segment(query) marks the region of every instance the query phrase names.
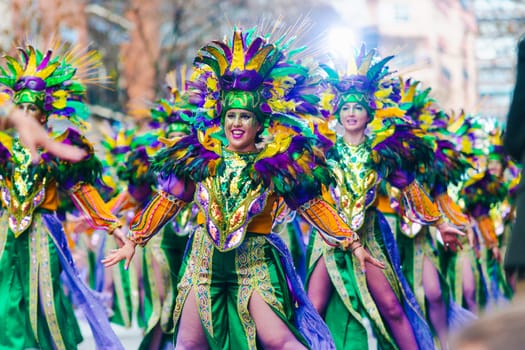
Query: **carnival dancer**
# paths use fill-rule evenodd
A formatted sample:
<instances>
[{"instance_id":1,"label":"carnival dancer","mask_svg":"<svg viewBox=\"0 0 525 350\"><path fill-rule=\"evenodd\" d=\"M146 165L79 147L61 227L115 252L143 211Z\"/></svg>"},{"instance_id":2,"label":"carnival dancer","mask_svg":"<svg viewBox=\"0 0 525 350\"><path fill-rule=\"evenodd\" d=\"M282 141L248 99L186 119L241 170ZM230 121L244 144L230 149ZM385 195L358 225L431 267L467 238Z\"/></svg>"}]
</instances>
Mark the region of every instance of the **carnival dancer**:
<instances>
[{"instance_id":1,"label":"carnival dancer","mask_svg":"<svg viewBox=\"0 0 525 350\"><path fill-rule=\"evenodd\" d=\"M501 209L502 204L509 197L508 185L504 179L504 170L506 166L505 156L503 152L501 130L496 127L493 131L493 135L484 135L490 143L488 154L479 159L482 167L480 172L472 176L464 185L461 192L466 208L474 223L474 230L478 235L482 246L480 247L482 260L481 267L487 281L488 297L488 307L507 302L512 298L512 290L503 271L501 247L504 228L503 224L502 211L493 211L497 206ZM501 227L496 226L497 222L501 223Z\"/></svg>"},{"instance_id":2,"label":"carnival dancer","mask_svg":"<svg viewBox=\"0 0 525 350\"><path fill-rule=\"evenodd\" d=\"M132 218L144 203L151 199L152 191L155 181L148 169L149 163L148 156L145 152L144 144L137 135L137 127L119 123L112 125L111 130L103 132L101 143L105 151L103 177L104 182L113 188L113 196L106 202L113 214L118 217L122 225L127 228ZM113 240L108 240L97 232L93 234L97 257L94 268L97 288L102 291L111 310L110 322L128 328L142 323L138 317L140 300L139 289L140 259L126 270L124 262L110 270L104 269L101 261L108 252L118 248L118 244ZM156 141L156 137L151 139ZM146 166L144 162L148 162Z\"/></svg>"},{"instance_id":3,"label":"carnival dancer","mask_svg":"<svg viewBox=\"0 0 525 350\"><path fill-rule=\"evenodd\" d=\"M162 232L154 236L144 247L141 278L144 291L143 306L141 313L144 322L145 334L138 349L166 349L172 347L174 330L173 315L175 308L176 287L180 270L190 233L196 228L196 218L198 211L197 205L187 205L163 228ZM179 70L170 71L166 78L166 86L168 90L168 98L158 100L150 111L152 119L151 128L159 135L158 139L163 145L171 146L179 139L190 134L190 125L185 121L184 106L181 93L185 91L186 85L186 67L184 66Z\"/></svg>"},{"instance_id":4,"label":"carnival dancer","mask_svg":"<svg viewBox=\"0 0 525 350\"><path fill-rule=\"evenodd\" d=\"M454 302L445 275L441 270L438 245L441 244L434 228L414 223L400 211L399 215L394 215L394 230L400 253L402 270L410 285L422 310L430 324L439 341L439 348L448 349L448 330L458 328L472 321L476 316ZM449 187L458 186L470 167L465 155L457 150L452 140L452 134L447 128L450 122L449 116L441 110L434 99L429 96L431 89L419 90L419 82L409 79L405 81L400 80L402 97L401 104L408 108L406 114L416 126L424 132L423 138L434 151L430 168L421 167L415 178L433 197L445 221L459 229L466 230L469 220L455 200L449 194ZM467 244L467 236L459 237L462 246ZM444 246L453 254L458 250L454 247ZM400 207L398 202L396 208Z\"/></svg>"},{"instance_id":5,"label":"carnival dancer","mask_svg":"<svg viewBox=\"0 0 525 350\"><path fill-rule=\"evenodd\" d=\"M387 267L383 270L369 263L362 267L348 251L329 246L316 238L312 239L309 267L308 294L314 305L324 318L331 331L338 349L367 348L369 339L366 323L369 323L381 349L430 349L434 347L431 331L413 294L400 269L399 257L394 237L386 220L376 208L377 189L381 181L387 181L402 191L402 208L411 219L423 225L437 225L447 243L454 245L458 244L457 235L462 233L443 222L438 209L414 178L418 168L432 158L432 150L403 117L405 112L399 108L399 89L387 67L392 56L379 60L374 50L368 52L363 45L354 59L349 60L346 72L339 73L334 69L327 67L329 88L323 96L323 107L331 121L336 119L342 129L342 134L328 152L329 164L336 177L336 185L331 188L330 194L351 228L359 234L361 245L374 256L378 257ZM391 117L396 117L397 122L390 121Z\"/></svg>"},{"instance_id":6,"label":"carnival dancer","mask_svg":"<svg viewBox=\"0 0 525 350\"><path fill-rule=\"evenodd\" d=\"M55 214L58 204L57 192L59 187L67 191L78 209L88 217L92 225L110 232L117 232L120 225L91 185L100 174L100 163L94 154L92 145L75 129L70 128L55 138L59 142L82 147L87 155L84 160L74 163L59 160L47 153L39 154L40 162L34 162L28 149L22 146L16 134L1 133L1 147L0 185L4 210L0 218L3 229L0 235L0 292L3 298L0 309L3 325L0 329L0 343L3 348L16 349L36 348L43 349L75 349L82 338L70 300L64 294L60 276L63 271L68 284L68 288L78 307L82 309L92 329L98 347L110 349L123 349L109 325L105 311L99 299L82 281L71 256L61 222ZM23 113L23 118L33 118L45 127L50 117L61 117L80 125L87 116L87 110L83 100L85 89L82 78L87 79L90 75L82 75L76 68L86 68L87 74L98 60L94 54L78 55L75 50L67 51L62 55L54 55L51 50L44 53L29 45L19 48L20 54L18 59L6 55L6 65L0 69L0 82L4 87L3 91Z\"/></svg>"},{"instance_id":7,"label":"carnival dancer","mask_svg":"<svg viewBox=\"0 0 525 350\"><path fill-rule=\"evenodd\" d=\"M136 219L130 233L130 240L119 250L105 259L105 265L110 266L122 259L131 260L136 244L144 244L183 206L194 199L200 209L199 226L191 237L182 267L174 316L176 326L176 349L253 349L261 347L267 349L331 349L333 345L328 329L310 303L294 270L290 254L278 236L271 233L274 207L279 197L283 198L288 206L319 227L322 235L333 245L343 245L352 249L358 261L384 266L360 247L359 238L320 196L321 185L329 183L330 177L323 155L309 139L315 137L305 120L316 112L308 68L292 60L291 54L301 52L290 47L293 38L288 31L272 44L267 37L259 35L253 30L235 30L230 42L215 41L200 50L196 59L196 75L189 83L189 101L201 107L192 114L194 131L157 155L155 168L160 171L162 189ZM257 146L262 132L272 135L272 142Z\"/></svg>"}]
</instances>

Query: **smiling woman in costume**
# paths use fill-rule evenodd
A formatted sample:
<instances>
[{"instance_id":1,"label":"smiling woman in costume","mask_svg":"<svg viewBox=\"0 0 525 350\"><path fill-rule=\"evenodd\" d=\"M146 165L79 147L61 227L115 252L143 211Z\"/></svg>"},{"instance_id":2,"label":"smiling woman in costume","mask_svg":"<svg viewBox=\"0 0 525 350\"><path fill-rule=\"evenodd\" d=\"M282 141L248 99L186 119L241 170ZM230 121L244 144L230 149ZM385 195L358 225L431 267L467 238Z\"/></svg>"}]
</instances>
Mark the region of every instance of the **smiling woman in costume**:
<instances>
[{"instance_id":1,"label":"smiling woman in costume","mask_svg":"<svg viewBox=\"0 0 525 350\"><path fill-rule=\"evenodd\" d=\"M309 69L291 60L291 37L284 35L274 43L252 31L235 30L231 42L215 41L201 49L196 59L197 67L188 87L188 101L199 107L192 110L193 133L179 140L156 157L156 167L159 171L163 189L137 217L130 233L130 240L121 250L105 259L107 265L132 257L135 244L143 244L186 203L195 200L200 210L197 228L190 240L182 268L174 317L177 324L176 348L247 349L261 348L270 349L331 349L333 345L329 332L308 300L293 266L290 254L278 235L271 232L277 199L284 198L286 204L318 227L323 237L333 245L343 245L354 248L354 253L360 261L382 265L359 247L358 238L339 217L333 208L320 197L322 185L330 183L331 178L308 121L317 111L314 105L317 100L310 90ZM272 142L260 142L268 135L272 136Z\"/></svg>"}]
</instances>

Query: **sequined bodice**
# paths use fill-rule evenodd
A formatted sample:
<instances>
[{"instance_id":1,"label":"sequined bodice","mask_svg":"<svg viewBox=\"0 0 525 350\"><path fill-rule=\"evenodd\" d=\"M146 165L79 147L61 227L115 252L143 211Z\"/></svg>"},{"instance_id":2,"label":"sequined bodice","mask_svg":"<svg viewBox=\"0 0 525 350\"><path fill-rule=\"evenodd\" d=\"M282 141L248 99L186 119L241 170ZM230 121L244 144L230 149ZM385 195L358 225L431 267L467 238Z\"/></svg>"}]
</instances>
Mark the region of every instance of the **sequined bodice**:
<instances>
[{"instance_id":1,"label":"sequined bodice","mask_svg":"<svg viewBox=\"0 0 525 350\"><path fill-rule=\"evenodd\" d=\"M231 214L239 204L247 195L252 188L253 184L251 178L248 177L246 173L246 168L253 166L257 153L238 153L225 150L223 152L223 161L225 164L224 171L214 178L214 187L217 189L218 199L221 203L225 212Z\"/></svg>"},{"instance_id":2,"label":"sequined bodice","mask_svg":"<svg viewBox=\"0 0 525 350\"><path fill-rule=\"evenodd\" d=\"M372 204L375 199L376 191L377 174L369 165L371 150L368 140L356 146L346 144L343 139L339 138L336 143L336 145L339 156L337 160L330 160L330 165L334 171L337 181L337 188L334 189L333 194L336 200L339 204L340 209L345 215L348 223L352 229L357 230L362 226L366 209Z\"/></svg>"},{"instance_id":3,"label":"sequined bodice","mask_svg":"<svg viewBox=\"0 0 525 350\"><path fill-rule=\"evenodd\" d=\"M196 197L198 205L206 216L206 228L218 250L225 251L233 249L242 243L247 226L252 218L262 212L265 206L269 191L263 189L262 184L255 184L249 173L254 170L253 165L258 153L237 153L223 150L223 160L224 164L223 171L216 175L208 178L203 182L198 184Z\"/></svg>"},{"instance_id":4,"label":"sequined bodice","mask_svg":"<svg viewBox=\"0 0 525 350\"><path fill-rule=\"evenodd\" d=\"M11 163L8 167L13 170L4 172L4 176L0 177L1 195L1 200L9 215L9 226L17 237L28 228L32 221L33 212L45 199L46 182L45 172L37 171L39 166L32 165L29 151L20 144L17 139L13 139L11 154Z\"/></svg>"}]
</instances>

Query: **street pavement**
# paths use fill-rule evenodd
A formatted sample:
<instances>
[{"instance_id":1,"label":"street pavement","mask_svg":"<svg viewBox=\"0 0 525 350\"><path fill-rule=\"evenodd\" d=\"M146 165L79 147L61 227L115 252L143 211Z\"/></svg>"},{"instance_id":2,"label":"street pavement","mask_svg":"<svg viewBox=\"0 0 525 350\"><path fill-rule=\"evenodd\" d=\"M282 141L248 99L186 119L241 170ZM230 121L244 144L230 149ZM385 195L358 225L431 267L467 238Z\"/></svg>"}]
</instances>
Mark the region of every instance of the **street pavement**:
<instances>
[{"instance_id":1,"label":"street pavement","mask_svg":"<svg viewBox=\"0 0 525 350\"><path fill-rule=\"evenodd\" d=\"M125 350L133 350L138 348L142 339L142 330L136 326L132 326L131 328L126 328L116 325L112 324L111 326L121 341ZM96 350L95 344L91 330L88 324L85 320L79 320L80 327L84 338L84 341L79 345L78 350Z\"/></svg>"}]
</instances>

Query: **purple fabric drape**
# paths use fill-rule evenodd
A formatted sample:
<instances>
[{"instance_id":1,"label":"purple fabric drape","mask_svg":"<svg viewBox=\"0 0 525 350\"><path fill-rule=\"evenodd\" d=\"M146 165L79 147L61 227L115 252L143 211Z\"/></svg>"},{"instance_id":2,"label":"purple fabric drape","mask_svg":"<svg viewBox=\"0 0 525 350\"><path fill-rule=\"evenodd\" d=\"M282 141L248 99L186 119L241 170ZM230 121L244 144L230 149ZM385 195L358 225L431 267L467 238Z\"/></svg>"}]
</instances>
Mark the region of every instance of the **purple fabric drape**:
<instances>
[{"instance_id":1,"label":"purple fabric drape","mask_svg":"<svg viewBox=\"0 0 525 350\"><path fill-rule=\"evenodd\" d=\"M124 348L111 326L103 305L97 294L89 288L81 278L79 272L76 267L68 247L66 237L61 223L55 215L51 214L43 214L43 219L50 233L50 237L53 239L63 270L63 275L68 282L68 286L78 306L83 312L92 330L94 339L98 348L108 350L124 350Z\"/></svg>"}]
</instances>

